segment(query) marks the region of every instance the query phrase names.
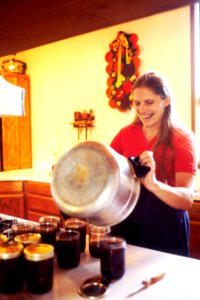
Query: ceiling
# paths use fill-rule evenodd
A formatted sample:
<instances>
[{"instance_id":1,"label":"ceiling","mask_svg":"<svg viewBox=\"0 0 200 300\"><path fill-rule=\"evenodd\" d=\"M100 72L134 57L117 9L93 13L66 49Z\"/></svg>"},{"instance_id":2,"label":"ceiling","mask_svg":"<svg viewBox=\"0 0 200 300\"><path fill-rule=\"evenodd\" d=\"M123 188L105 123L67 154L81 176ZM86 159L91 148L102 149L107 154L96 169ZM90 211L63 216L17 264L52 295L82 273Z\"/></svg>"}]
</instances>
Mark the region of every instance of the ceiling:
<instances>
[{"instance_id":1,"label":"ceiling","mask_svg":"<svg viewBox=\"0 0 200 300\"><path fill-rule=\"evenodd\" d=\"M153 0L149 1L143 0L56 0L17 0L0 0L0 10L1 14L0 21L0 56L14 55L18 52L71 37L122 23L172 9L187 5L198 0Z\"/></svg>"}]
</instances>

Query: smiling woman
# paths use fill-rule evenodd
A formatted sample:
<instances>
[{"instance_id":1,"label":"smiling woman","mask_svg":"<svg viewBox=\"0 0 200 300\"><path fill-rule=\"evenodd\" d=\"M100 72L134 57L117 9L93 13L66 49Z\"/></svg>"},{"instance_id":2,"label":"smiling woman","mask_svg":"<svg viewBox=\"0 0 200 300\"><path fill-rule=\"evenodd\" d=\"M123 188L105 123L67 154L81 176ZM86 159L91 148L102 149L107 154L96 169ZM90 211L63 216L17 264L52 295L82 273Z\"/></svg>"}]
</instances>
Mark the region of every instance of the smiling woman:
<instances>
[{"instance_id":1,"label":"smiling woman","mask_svg":"<svg viewBox=\"0 0 200 300\"><path fill-rule=\"evenodd\" d=\"M196 173L196 160L193 133L173 121L172 116L172 107L173 105L171 93L164 80L161 76L154 72L145 73L133 83L132 92L134 105L136 116L133 123L121 129L112 141L111 146L120 154L129 157L139 156L141 164L150 168L150 171L140 179L141 185L141 190L138 202L134 210L125 220L118 225L114 226L113 233L124 237L128 243L171 253L183 255L188 255L189 231L189 223L187 210L191 207L192 203L194 182L194 176Z\"/></svg>"}]
</instances>

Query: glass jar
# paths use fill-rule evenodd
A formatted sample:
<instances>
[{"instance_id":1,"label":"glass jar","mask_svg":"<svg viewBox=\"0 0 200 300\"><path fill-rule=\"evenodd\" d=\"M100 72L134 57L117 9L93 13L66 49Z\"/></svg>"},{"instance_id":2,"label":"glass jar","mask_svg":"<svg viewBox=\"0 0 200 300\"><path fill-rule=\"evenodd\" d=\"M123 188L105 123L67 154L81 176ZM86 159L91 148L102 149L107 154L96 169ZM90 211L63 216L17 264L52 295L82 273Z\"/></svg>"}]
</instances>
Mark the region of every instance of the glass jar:
<instances>
[{"instance_id":1,"label":"glass jar","mask_svg":"<svg viewBox=\"0 0 200 300\"><path fill-rule=\"evenodd\" d=\"M47 223L56 223L57 225L57 231L59 231L61 226L61 218L57 216L43 216L39 218L39 222L40 224Z\"/></svg>"},{"instance_id":2,"label":"glass jar","mask_svg":"<svg viewBox=\"0 0 200 300\"><path fill-rule=\"evenodd\" d=\"M4 293L6 294L19 292L22 288L23 284L23 254L22 256L23 250L23 245L15 242L13 241L9 241L11 242L4 243L0 245L0 293Z\"/></svg>"},{"instance_id":3,"label":"glass jar","mask_svg":"<svg viewBox=\"0 0 200 300\"><path fill-rule=\"evenodd\" d=\"M86 241L86 222L77 218L70 218L65 220L64 225L65 229L69 229L78 231L80 234L80 248L81 252L83 252L85 251Z\"/></svg>"},{"instance_id":4,"label":"glass jar","mask_svg":"<svg viewBox=\"0 0 200 300\"><path fill-rule=\"evenodd\" d=\"M119 279L124 275L125 271L125 258L126 242L123 238L119 237L108 236L103 238L102 239L100 243L101 250L100 255L100 261L101 273L103 277L104 278L110 282L114 280Z\"/></svg>"},{"instance_id":5,"label":"glass jar","mask_svg":"<svg viewBox=\"0 0 200 300\"><path fill-rule=\"evenodd\" d=\"M18 242L19 243L23 244L24 248L25 247L32 244L36 244L40 242L41 240L41 235L38 233L24 233L26 234L22 234L15 236L14 241Z\"/></svg>"},{"instance_id":6,"label":"glass jar","mask_svg":"<svg viewBox=\"0 0 200 300\"><path fill-rule=\"evenodd\" d=\"M100 256L100 242L102 238L109 234L111 230L110 227L111 226L99 226L91 225L90 223L89 228L89 251L91 256L95 258L99 258Z\"/></svg>"},{"instance_id":7,"label":"glass jar","mask_svg":"<svg viewBox=\"0 0 200 300\"><path fill-rule=\"evenodd\" d=\"M44 222L45 223L40 223L40 224L36 226L35 231L36 232L40 234L41 234L41 242L43 243L50 244L54 246L55 246L56 238L57 229L57 225L56 223Z\"/></svg>"},{"instance_id":8,"label":"glass jar","mask_svg":"<svg viewBox=\"0 0 200 300\"><path fill-rule=\"evenodd\" d=\"M80 262L80 234L78 231L70 230L67 230L57 233L56 240L56 249L57 263L60 268L65 269L69 269L74 268L78 266Z\"/></svg>"},{"instance_id":9,"label":"glass jar","mask_svg":"<svg viewBox=\"0 0 200 300\"><path fill-rule=\"evenodd\" d=\"M47 244L37 244L28 246L24 249L25 267L25 279L28 291L34 294L42 294L47 292L51 290L53 285L53 275L54 267L53 269L54 251L54 246Z\"/></svg>"},{"instance_id":10,"label":"glass jar","mask_svg":"<svg viewBox=\"0 0 200 300\"><path fill-rule=\"evenodd\" d=\"M19 223L13 224L11 228L12 228L13 234L14 237L21 234L28 233L33 233L34 231L35 226L32 223L28 222L23 222Z\"/></svg>"}]
</instances>

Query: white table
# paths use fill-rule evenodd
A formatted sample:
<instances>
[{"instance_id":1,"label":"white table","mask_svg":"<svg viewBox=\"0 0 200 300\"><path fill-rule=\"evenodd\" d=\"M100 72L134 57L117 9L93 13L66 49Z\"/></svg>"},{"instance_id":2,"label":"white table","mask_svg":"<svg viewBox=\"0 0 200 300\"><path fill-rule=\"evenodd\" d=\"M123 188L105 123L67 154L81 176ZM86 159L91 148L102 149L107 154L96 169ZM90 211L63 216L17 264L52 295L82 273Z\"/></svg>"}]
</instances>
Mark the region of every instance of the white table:
<instances>
[{"instance_id":1,"label":"white table","mask_svg":"<svg viewBox=\"0 0 200 300\"><path fill-rule=\"evenodd\" d=\"M130 298L128 299L147 300L200 300L200 283L199 279L200 267L200 261L198 260L172 255L134 246L127 246L126 263L126 272L123 278L117 281L110 286L108 294L103 298L106 299L115 300L126 299L126 295L143 280L148 278L160 272L165 271L166 273L165 278ZM43 300L77 300L84 299L77 294L77 290L83 281L88 278L99 274L100 267L98 259L91 258L89 254L87 253L82 254L80 265L76 268L67 271L58 269L56 262L55 263L54 285L52 291L42 295L34 295L26 293L21 293L13 295L0 295L0 300L22 300L26 299Z\"/></svg>"},{"instance_id":2,"label":"white table","mask_svg":"<svg viewBox=\"0 0 200 300\"><path fill-rule=\"evenodd\" d=\"M128 245L126 253L126 271L123 278L115 282L110 286L108 294L102 299L117 300L126 299L127 294L136 286L140 284L142 280L144 280L157 274L164 271L166 273L165 278L128 299L147 300L200 300L200 260L182 257L139 247ZM80 265L77 268L69 270L62 270L58 268L55 259L54 276L54 282L52 291L42 295L34 295L24 292L12 295L4 295L0 294L0 300L69 300L76 300L85 299L76 294L82 282L86 279L100 274L100 265L99 260L91 257L87 249L86 253L82 253Z\"/></svg>"}]
</instances>

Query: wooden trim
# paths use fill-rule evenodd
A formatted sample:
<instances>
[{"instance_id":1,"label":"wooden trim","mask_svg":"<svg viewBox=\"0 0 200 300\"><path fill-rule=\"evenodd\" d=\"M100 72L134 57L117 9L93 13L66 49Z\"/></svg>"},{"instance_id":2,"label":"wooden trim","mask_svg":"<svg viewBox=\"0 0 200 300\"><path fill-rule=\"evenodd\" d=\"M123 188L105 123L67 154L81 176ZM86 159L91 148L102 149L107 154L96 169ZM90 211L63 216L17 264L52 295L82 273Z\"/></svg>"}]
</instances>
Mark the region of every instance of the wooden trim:
<instances>
[{"instance_id":1,"label":"wooden trim","mask_svg":"<svg viewBox=\"0 0 200 300\"><path fill-rule=\"evenodd\" d=\"M191 128L195 133L195 125L196 121L195 110L195 51L194 42L195 44L194 37L195 36L194 29L194 18L195 4L191 4L190 7L190 31L191 55Z\"/></svg>"}]
</instances>

